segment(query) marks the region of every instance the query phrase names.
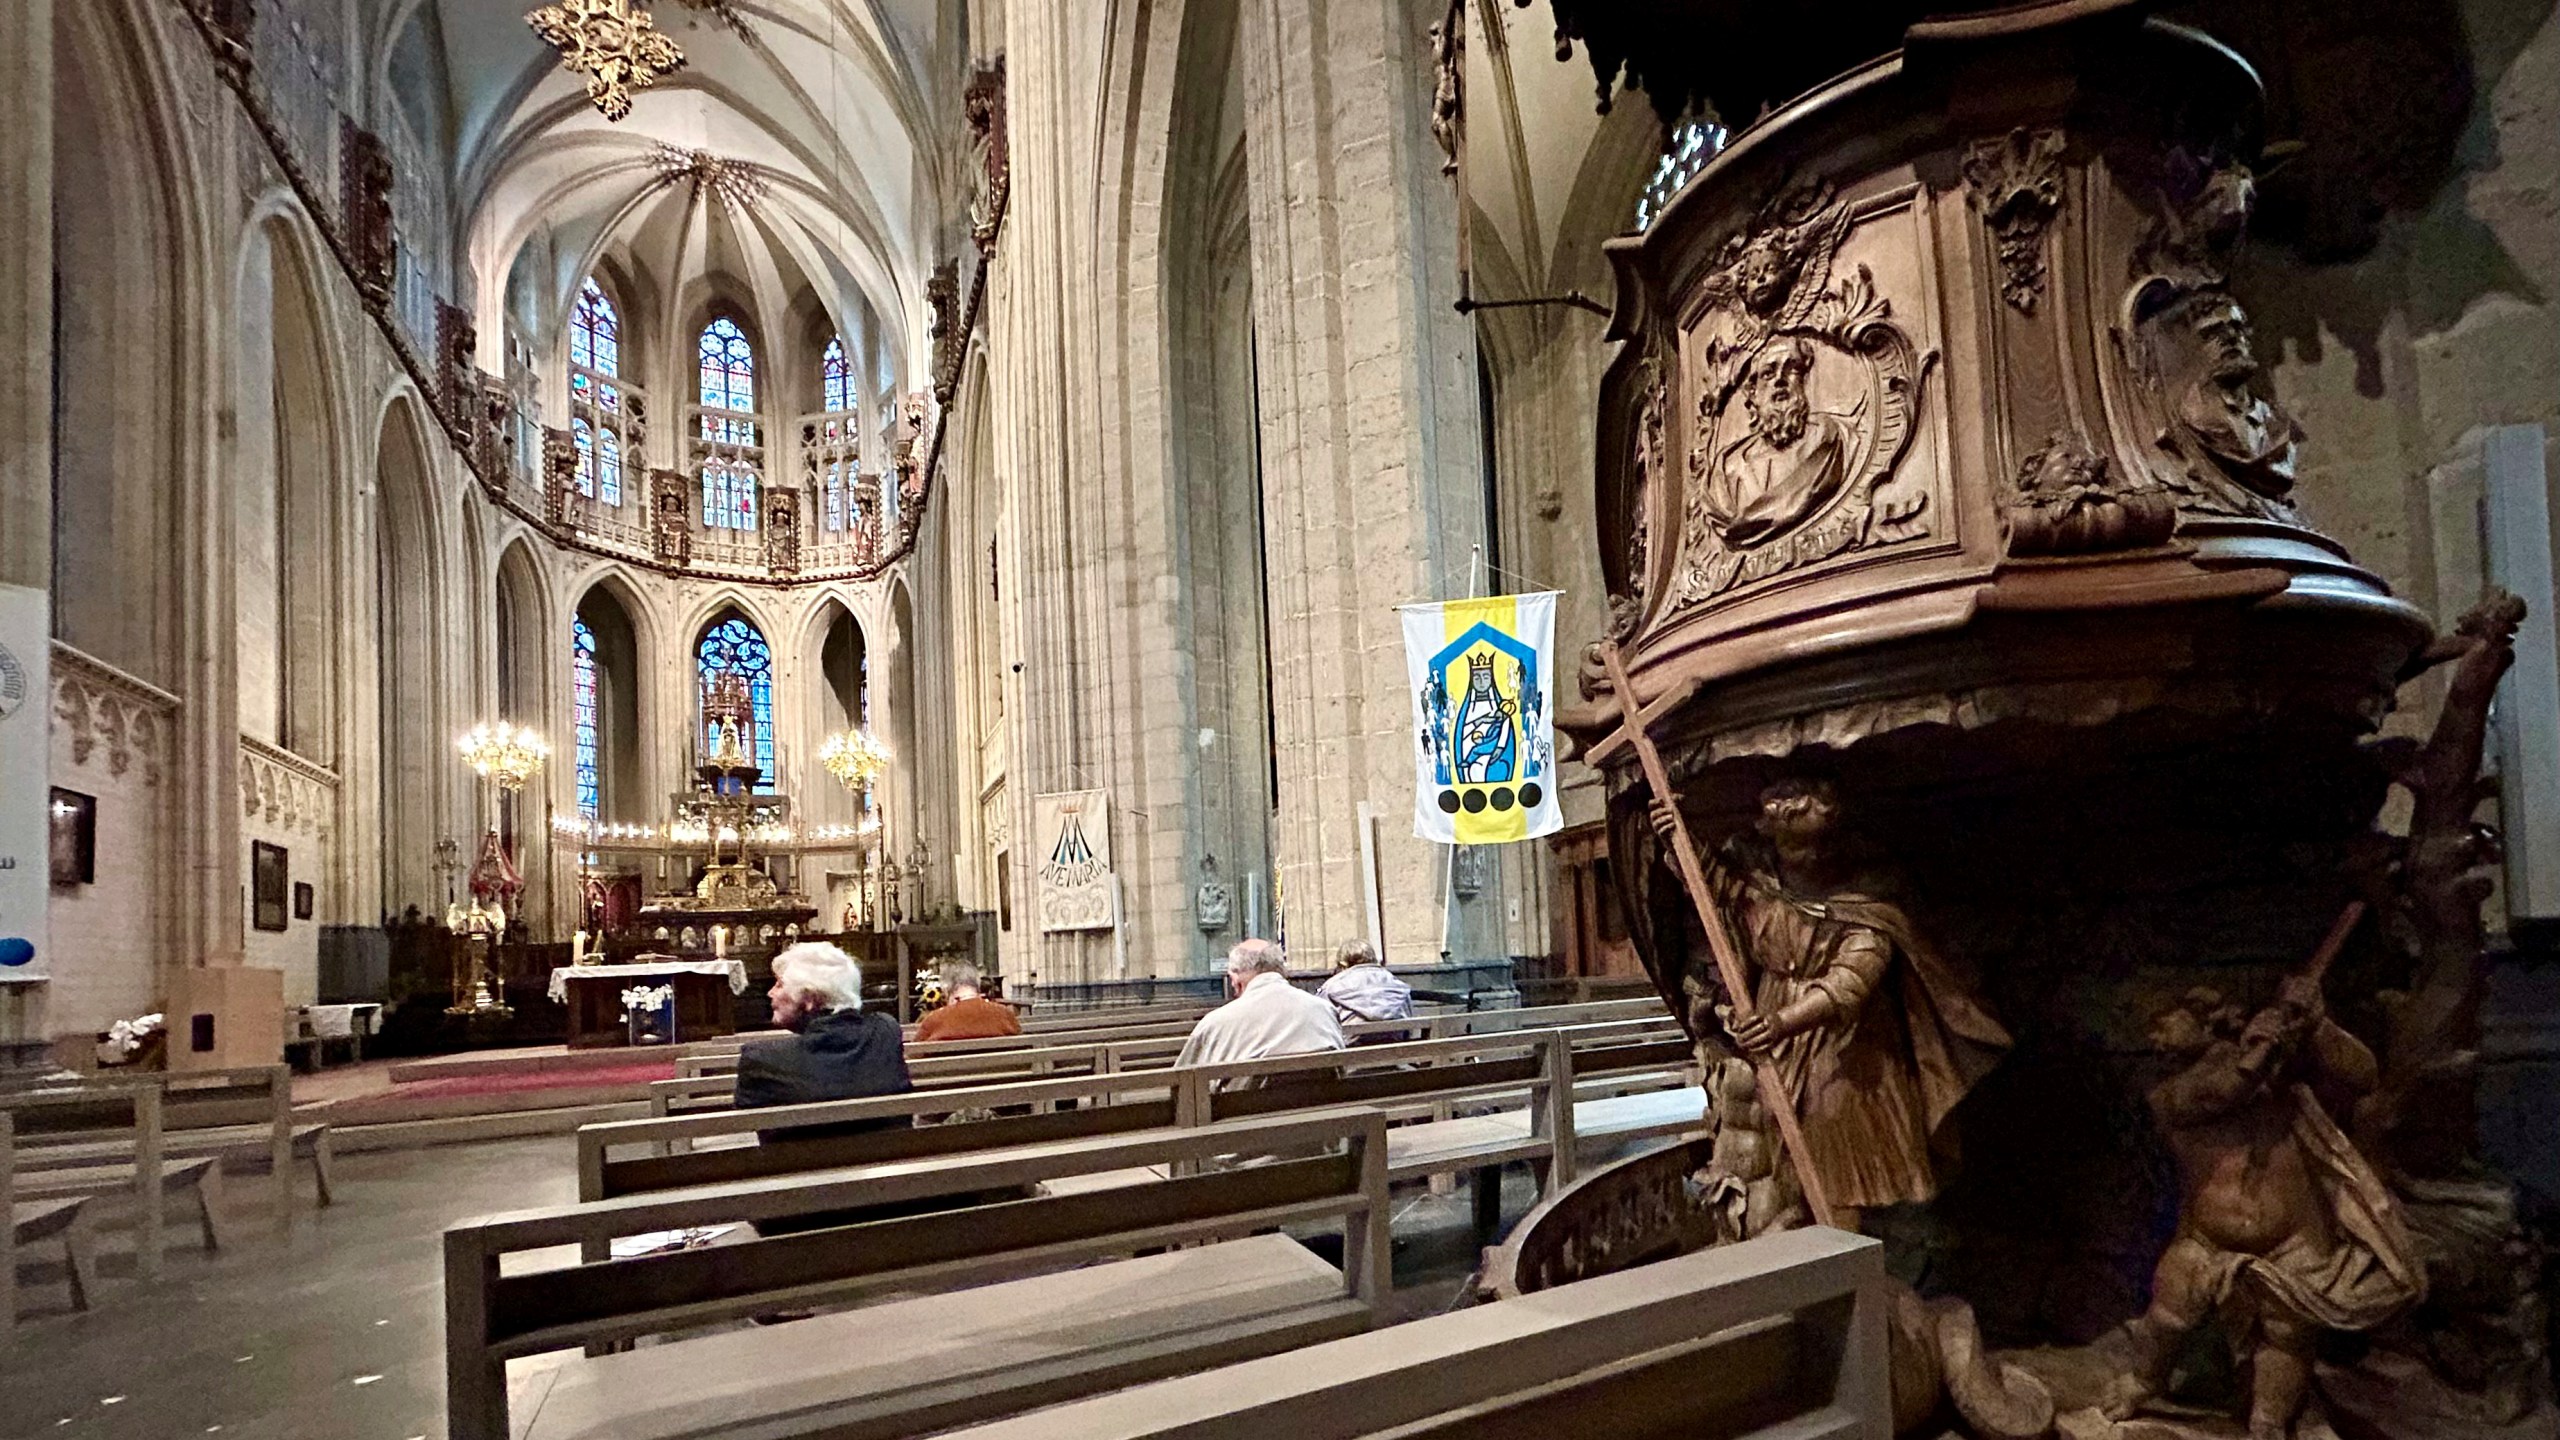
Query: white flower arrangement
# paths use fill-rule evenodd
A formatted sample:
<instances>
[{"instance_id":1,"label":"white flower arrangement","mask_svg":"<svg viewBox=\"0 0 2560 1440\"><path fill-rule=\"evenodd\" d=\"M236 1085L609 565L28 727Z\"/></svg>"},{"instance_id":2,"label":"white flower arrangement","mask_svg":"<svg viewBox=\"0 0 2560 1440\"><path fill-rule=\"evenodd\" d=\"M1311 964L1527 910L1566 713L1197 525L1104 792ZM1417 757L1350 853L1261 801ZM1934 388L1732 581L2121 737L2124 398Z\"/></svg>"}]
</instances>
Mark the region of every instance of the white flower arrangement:
<instances>
[{"instance_id":1,"label":"white flower arrangement","mask_svg":"<svg viewBox=\"0 0 2560 1440\"><path fill-rule=\"evenodd\" d=\"M111 1025L106 1037L98 1046L98 1061L105 1065L120 1065L129 1062L151 1038L165 1030L165 1014L155 1012L130 1019L118 1020Z\"/></svg>"},{"instance_id":2,"label":"white flower arrangement","mask_svg":"<svg viewBox=\"0 0 2560 1440\"><path fill-rule=\"evenodd\" d=\"M626 1018L637 1012L662 1010L672 998L672 985L661 984L656 986L632 986L621 991L621 999Z\"/></svg>"}]
</instances>

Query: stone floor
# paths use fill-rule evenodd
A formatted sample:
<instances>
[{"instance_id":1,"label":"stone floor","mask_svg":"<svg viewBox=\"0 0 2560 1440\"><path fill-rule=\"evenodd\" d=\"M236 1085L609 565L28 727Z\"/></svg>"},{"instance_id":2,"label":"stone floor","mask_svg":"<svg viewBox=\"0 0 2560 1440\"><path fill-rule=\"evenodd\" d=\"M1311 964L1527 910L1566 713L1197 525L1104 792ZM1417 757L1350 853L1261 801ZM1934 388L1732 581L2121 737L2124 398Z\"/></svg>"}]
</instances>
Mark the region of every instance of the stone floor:
<instances>
[{"instance_id":1,"label":"stone floor","mask_svg":"<svg viewBox=\"0 0 2560 1440\"><path fill-rule=\"evenodd\" d=\"M486 1212L570 1201L576 1192L566 1137L541 1138L341 1156L336 1173L338 1204L318 1217L302 1206L289 1239L276 1231L264 1204L265 1177L245 1177L232 1188L238 1243L217 1257L173 1241L164 1277L148 1286L135 1279L119 1233L106 1236L105 1282L95 1311L71 1314L54 1265L21 1269L21 1323L14 1348L0 1348L0 1440L90 1436L142 1440L218 1435L227 1440L440 1440L444 1432L439 1231L454 1220ZM1396 1319L1414 1318L1448 1307L1476 1263L1465 1191L1441 1198L1416 1187L1397 1192ZM1516 1219L1532 1200L1530 1177L1514 1166L1506 1187L1506 1216Z\"/></svg>"}]
</instances>

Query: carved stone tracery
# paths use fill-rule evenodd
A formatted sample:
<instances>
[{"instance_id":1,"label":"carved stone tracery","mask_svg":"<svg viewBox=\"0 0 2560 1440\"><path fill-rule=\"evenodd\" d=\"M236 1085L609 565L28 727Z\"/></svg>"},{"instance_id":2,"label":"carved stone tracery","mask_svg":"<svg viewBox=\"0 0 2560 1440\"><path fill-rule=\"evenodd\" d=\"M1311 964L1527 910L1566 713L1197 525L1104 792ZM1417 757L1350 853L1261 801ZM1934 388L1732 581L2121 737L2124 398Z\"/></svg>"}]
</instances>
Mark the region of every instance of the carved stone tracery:
<instances>
[{"instance_id":1,"label":"carved stone tracery","mask_svg":"<svg viewBox=\"0 0 2560 1440\"><path fill-rule=\"evenodd\" d=\"M53 727L67 735L73 765L88 766L94 757L102 757L109 775L120 778L138 767L143 785L157 787L168 759L167 748L175 741L175 722L180 706L178 698L57 642L52 651Z\"/></svg>"}]
</instances>

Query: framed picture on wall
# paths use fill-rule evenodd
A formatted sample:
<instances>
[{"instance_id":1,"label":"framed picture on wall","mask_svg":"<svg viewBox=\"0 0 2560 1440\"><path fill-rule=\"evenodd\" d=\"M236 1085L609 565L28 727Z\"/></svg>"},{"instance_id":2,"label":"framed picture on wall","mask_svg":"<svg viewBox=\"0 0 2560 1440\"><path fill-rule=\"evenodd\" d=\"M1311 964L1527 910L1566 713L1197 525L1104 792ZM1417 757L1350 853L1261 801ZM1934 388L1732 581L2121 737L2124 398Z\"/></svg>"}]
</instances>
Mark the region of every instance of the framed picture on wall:
<instances>
[{"instance_id":1,"label":"framed picture on wall","mask_svg":"<svg viewBox=\"0 0 2560 1440\"><path fill-rule=\"evenodd\" d=\"M315 889L311 882L293 882L293 915L296 920L307 921L313 917L315 902Z\"/></svg>"},{"instance_id":2,"label":"framed picture on wall","mask_svg":"<svg viewBox=\"0 0 2560 1440\"><path fill-rule=\"evenodd\" d=\"M95 879L95 849L96 799L92 796L57 787L51 790L49 808L50 880L53 887L70 887L92 884Z\"/></svg>"},{"instance_id":3,"label":"framed picture on wall","mask_svg":"<svg viewBox=\"0 0 2560 1440\"><path fill-rule=\"evenodd\" d=\"M289 877L289 856L284 847L253 840L251 847L252 925L259 931L283 931L288 928L287 909Z\"/></svg>"}]
</instances>

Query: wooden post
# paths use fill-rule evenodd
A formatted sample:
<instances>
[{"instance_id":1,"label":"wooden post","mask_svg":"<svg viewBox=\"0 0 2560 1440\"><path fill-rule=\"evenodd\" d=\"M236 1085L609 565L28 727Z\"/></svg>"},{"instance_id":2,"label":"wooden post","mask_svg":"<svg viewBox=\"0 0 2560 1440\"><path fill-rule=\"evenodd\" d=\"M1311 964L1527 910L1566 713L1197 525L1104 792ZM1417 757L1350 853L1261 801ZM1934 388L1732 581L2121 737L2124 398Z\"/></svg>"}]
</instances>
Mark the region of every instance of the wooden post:
<instances>
[{"instance_id":1,"label":"wooden post","mask_svg":"<svg viewBox=\"0 0 2560 1440\"><path fill-rule=\"evenodd\" d=\"M1736 1021L1754 1014L1748 975L1713 896L1684 820L1679 815L1667 771L1646 727L1615 641L1602 640L1599 649L1624 718L1622 730L1634 748L1656 801L1669 808L1674 823L1668 836L1679 873L1702 925ZM1810 1213L1819 1224L1833 1225L1833 1212L1819 1172L1808 1157L1793 1096L1769 1059L1752 1058L1760 1102L1776 1120L1782 1144L1794 1168Z\"/></svg>"},{"instance_id":2,"label":"wooden post","mask_svg":"<svg viewBox=\"0 0 2560 1440\"><path fill-rule=\"evenodd\" d=\"M505 1365L488 1352L488 1298L499 1271L499 1257L486 1248L482 1229L466 1222L444 1234L448 1440L506 1440L509 1430Z\"/></svg>"},{"instance_id":3,"label":"wooden post","mask_svg":"<svg viewBox=\"0 0 2560 1440\"><path fill-rule=\"evenodd\" d=\"M1544 1032L1541 1045L1543 1077L1532 1110L1532 1132L1546 1136L1551 1151L1543 1197L1551 1200L1574 1181L1577 1169L1574 1062L1570 1036L1561 1029Z\"/></svg>"},{"instance_id":4,"label":"wooden post","mask_svg":"<svg viewBox=\"0 0 2560 1440\"><path fill-rule=\"evenodd\" d=\"M1352 1142L1359 1165L1360 1183L1367 1202L1361 1211L1344 1219L1344 1262L1346 1286L1352 1296L1368 1306L1373 1327L1381 1322L1380 1308L1393 1288L1386 1125L1383 1111L1370 1111L1362 1129Z\"/></svg>"},{"instance_id":5,"label":"wooden post","mask_svg":"<svg viewBox=\"0 0 2560 1440\"><path fill-rule=\"evenodd\" d=\"M133 1102L137 1136L135 1172L137 1271L145 1278L156 1278L163 1267L165 1198L163 1190L164 1140L163 1094L160 1082L147 1080L135 1084L129 1092Z\"/></svg>"},{"instance_id":6,"label":"wooden post","mask_svg":"<svg viewBox=\"0 0 2560 1440\"><path fill-rule=\"evenodd\" d=\"M289 1065L281 1064L265 1068L272 1106L270 1144L276 1224L279 1231L290 1232L295 1186L292 1178L293 1146L292 1132L291 1069Z\"/></svg>"}]
</instances>

